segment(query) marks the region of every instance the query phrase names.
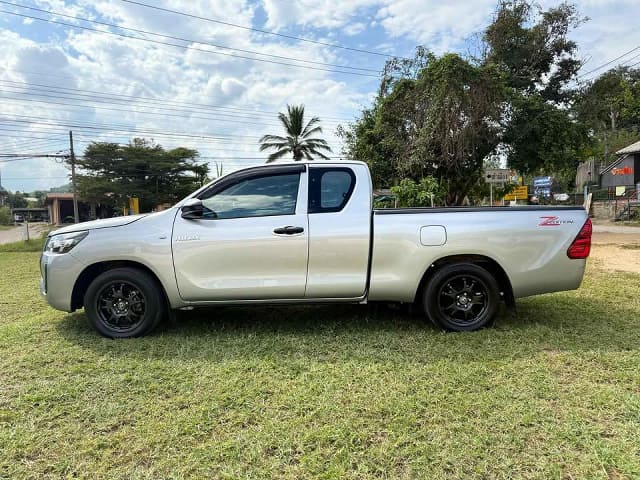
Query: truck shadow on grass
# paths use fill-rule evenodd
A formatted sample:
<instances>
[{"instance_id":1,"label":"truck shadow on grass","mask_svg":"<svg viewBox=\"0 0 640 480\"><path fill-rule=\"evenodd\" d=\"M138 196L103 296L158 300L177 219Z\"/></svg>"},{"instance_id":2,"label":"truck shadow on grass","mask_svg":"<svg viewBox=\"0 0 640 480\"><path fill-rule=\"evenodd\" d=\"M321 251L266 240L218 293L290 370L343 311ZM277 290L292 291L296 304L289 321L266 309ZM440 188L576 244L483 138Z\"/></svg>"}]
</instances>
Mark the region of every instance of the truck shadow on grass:
<instances>
[{"instance_id":1,"label":"truck shadow on grass","mask_svg":"<svg viewBox=\"0 0 640 480\"><path fill-rule=\"evenodd\" d=\"M446 333L431 325L425 317L409 314L382 306L336 305L328 306L250 307L225 307L201 310L181 314L176 322L144 338L114 341L102 338L88 326L83 313L68 315L58 325L59 333L68 341L102 354L133 356L137 358L200 358L218 361L233 359L255 359L269 357L275 360L302 357L325 361L346 361L365 358L368 362L403 361L431 362L443 359L461 359L473 361L514 359L540 352L585 351L624 351L637 350L640 343L639 311L622 303L614 304L589 298L581 298L573 293L561 293L525 299L519 302L517 312L502 311L494 327L471 333Z\"/></svg>"}]
</instances>

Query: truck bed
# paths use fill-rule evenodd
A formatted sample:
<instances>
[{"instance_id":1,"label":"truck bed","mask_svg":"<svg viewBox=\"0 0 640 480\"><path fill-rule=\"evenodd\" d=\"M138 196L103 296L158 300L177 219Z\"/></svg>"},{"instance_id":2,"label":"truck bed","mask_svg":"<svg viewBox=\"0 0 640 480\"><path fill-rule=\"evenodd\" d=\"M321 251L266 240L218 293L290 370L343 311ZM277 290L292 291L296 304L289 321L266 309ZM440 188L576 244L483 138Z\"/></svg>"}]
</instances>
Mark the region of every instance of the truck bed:
<instances>
[{"instance_id":1,"label":"truck bed","mask_svg":"<svg viewBox=\"0 0 640 480\"><path fill-rule=\"evenodd\" d=\"M432 265L452 259L463 262L465 258L475 262L483 261L506 276L515 298L549 292L575 289L579 287L587 260L567 258L567 250L588 218L585 210L578 206L522 206L518 207L473 207L377 209L373 211L373 247L369 296L369 300L389 300L413 302L422 278Z\"/></svg>"}]
</instances>

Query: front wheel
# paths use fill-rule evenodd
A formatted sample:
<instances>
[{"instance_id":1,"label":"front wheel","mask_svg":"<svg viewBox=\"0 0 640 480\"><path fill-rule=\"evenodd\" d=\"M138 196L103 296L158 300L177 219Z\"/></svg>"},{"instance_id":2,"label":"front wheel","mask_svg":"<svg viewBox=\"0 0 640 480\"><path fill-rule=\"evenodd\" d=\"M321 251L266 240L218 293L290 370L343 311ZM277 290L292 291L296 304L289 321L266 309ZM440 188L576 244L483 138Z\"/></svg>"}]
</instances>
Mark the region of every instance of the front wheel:
<instances>
[{"instance_id":1,"label":"front wheel","mask_svg":"<svg viewBox=\"0 0 640 480\"><path fill-rule=\"evenodd\" d=\"M493 321L500 302L500 292L495 278L486 270L475 264L458 263L447 265L438 270L429 280L425 289L423 299L425 311L433 323L447 330L454 331L474 331L490 325Z\"/></svg>"},{"instance_id":2,"label":"front wheel","mask_svg":"<svg viewBox=\"0 0 640 480\"><path fill-rule=\"evenodd\" d=\"M144 271L132 268L117 268L102 273L91 283L84 296L84 302L85 310L89 324L104 336L112 338L125 338L142 336L154 329L161 319L165 311L165 302L161 292L161 288L153 277Z\"/></svg>"}]
</instances>

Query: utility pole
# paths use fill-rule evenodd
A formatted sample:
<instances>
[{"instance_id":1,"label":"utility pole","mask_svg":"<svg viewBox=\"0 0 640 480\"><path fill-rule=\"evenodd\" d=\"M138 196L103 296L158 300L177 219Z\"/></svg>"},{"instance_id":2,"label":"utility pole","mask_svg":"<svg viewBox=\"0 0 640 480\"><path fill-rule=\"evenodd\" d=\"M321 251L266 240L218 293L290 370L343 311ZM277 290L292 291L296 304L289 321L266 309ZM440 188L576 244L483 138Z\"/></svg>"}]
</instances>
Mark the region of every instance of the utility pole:
<instances>
[{"instance_id":1,"label":"utility pole","mask_svg":"<svg viewBox=\"0 0 640 480\"><path fill-rule=\"evenodd\" d=\"M76 182L75 165L75 158L73 140L73 136L72 131L69 131L70 149L71 173L72 186L73 198L74 220L75 223L79 223L79 216L77 196Z\"/></svg>"}]
</instances>

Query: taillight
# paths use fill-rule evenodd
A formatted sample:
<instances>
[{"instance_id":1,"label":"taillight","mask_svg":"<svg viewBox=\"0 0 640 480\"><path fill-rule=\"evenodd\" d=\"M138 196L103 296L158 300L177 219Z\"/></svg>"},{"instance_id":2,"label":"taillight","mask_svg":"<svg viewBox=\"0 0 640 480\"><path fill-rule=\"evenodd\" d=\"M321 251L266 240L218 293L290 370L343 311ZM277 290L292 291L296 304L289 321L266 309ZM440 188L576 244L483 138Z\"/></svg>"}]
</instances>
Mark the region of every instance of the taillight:
<instances>
[{"instance_id":1,"label":"taillight","mask_svg":"<svg viewBox=\"0 0 640 480\"><path fill-rule=\"evenodd\" d=\"M575 239L567 251L567 256L571 259L584 259L588 257L590 253L592 230L592 222L588 217L585 223Z\"/></svg>"}]
</instances>

